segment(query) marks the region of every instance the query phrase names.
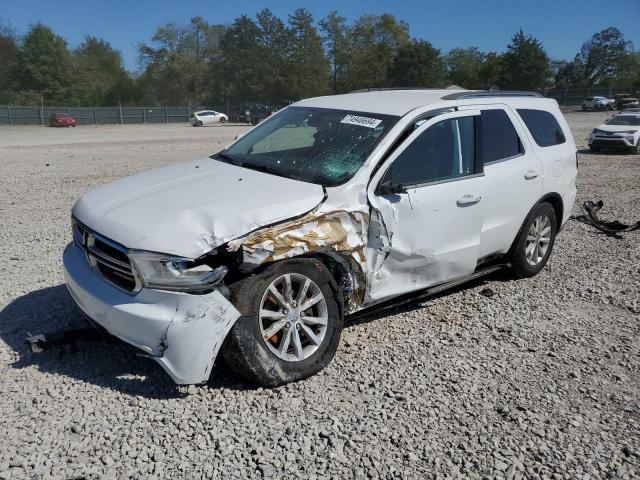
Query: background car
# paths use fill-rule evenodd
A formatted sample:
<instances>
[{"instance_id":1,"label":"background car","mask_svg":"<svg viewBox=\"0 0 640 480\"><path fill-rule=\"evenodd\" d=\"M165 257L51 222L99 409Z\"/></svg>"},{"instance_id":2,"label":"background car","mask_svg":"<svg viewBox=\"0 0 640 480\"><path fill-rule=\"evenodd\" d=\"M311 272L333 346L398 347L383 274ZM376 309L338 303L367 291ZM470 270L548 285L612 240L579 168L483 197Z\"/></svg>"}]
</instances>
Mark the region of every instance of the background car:
<instances>
[{"instance_id":1,"label":"background car","mask_svg":"<svg viewBox=\"0 0 640 480\"><path fill-rule=\"evenodd\" d=\"M624 110L630 108L636 108L640 107L640 102L638 98L626 93L615 94L615 107L619 110Z\"/></svg>"},{"instance_id":2,"label":"background car","mask_svg":"<svg viewBox=\"0 0 640 480\"><path fill-rule=\"evenodd\" d=\"M604 123L595 128L590 135L588 141L589 147L591 152L597 152L604 148L621 148L630 149L635 153L640 153L640 113L628 113L624 112L610 118Z\"/></svg>"},{"instance_id":3,"label":"background car","mask_svg":"<svg viewBox=\"0 0 640 480\"><path fill-rule=\"evenodd\" d=\"M615 102L615 100L611 99L601 96L586 97L582 102L582 110L592 110L596 111L603 110L613 110Z\"/></svg>"},{"instance_id":4,"label":"background car","mask_svg":"<svg viewBox=\"0 0 640 480\"><path fill-rule=\"evenodd\" d=\"M205 110L196 112L192 113L193 122L193 126L201 126L216 123L224 123L229 120L227 115L222 113L211 110Z\"/></svg>"},{"instance_id":5,"label":"background car","mask_svg":"<svg viewBox=\"0 0 640 480\"><path fill-rule=\"evenodd\" d=\"M279 108L256 103L245 103L231 110L230 115L233 122L246 123L256 125L269 116Z\"/></svg>"},{"instance_id":6,"label":"background car","mask_svg":"<svg viewBox=\"0 0 640 480\"><path fill-rule=\"evenodd\" d=\"M66 113L54 113L49 119L49 127L76 127L76 121L70 114Z\"/></svg>"}]
</instances>

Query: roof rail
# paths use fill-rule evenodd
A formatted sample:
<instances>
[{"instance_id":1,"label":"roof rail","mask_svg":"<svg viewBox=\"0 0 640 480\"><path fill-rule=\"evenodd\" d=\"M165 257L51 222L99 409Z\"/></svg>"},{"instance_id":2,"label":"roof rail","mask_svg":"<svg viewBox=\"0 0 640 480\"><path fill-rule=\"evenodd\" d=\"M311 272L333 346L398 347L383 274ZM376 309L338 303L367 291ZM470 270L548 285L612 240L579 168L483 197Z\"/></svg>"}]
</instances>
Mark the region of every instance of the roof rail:
<instances>
[{"instance_id":1,"label":"roof rail","mask_svg":"<svg viewBox=\"0 0 640 480\"><path fill-rule=\"evenodd\" d=\"M535 92L517 91L477 91L473 92L458 92L442 97L443 100L449 100L470 99L475 98L498 97L537 97L542 98L543 96L539 93Z\"/></svg>"},{"instance_id":2,"label":"roof rail","mask_svg":"<svg viewBox=\"0 0 640 480\"><path fill-rule=\"evenodd\" d=\"M446 90L446 88L441 88L419 87L375 87L369 88L360 89L349 92L350 93L361 93L379 91L389 91L410 90L418 90L435 91L439 91Z\"/></svg>"}]
</instances>

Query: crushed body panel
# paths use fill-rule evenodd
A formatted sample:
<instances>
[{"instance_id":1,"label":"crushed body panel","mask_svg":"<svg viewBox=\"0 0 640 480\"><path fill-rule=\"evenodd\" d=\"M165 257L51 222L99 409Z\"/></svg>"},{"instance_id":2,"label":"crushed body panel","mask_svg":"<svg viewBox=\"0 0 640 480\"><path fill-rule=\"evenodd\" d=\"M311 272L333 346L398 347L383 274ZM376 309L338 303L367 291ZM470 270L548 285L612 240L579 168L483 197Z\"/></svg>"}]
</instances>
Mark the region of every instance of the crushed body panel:
<instances>
[{"instance_id":1,"label":"crushed body panel","mask_svg":"<svg viewBox=\"0 0 640 480\"><path fill-rule=\"evenodd\" d=\"M65 279L70 293L80 309L110 334L140 349L159 363L177 384L195 384L207 381L219 350L227 334L241 313L217 290L205 295L193 295L144 289L136 296L129 295L111 286L98 277L89 266L80 248L71 242L66 248L64 254Z\"/></svg>"}]
</instances>

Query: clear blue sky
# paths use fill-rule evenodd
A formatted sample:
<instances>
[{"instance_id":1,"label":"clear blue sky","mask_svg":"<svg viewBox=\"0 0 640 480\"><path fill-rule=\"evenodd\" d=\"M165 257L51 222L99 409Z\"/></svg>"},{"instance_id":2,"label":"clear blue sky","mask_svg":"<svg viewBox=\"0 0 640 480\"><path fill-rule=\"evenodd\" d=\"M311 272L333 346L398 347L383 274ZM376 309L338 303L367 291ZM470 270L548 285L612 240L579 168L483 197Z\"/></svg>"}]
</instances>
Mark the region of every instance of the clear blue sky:
<instances>
[{"instance_id":1,"label":"clear blue sky","mask_svg":"<svg viewBox=\"0 0 640 480\"><path fill-rule=\"evenodd\" d=\"M105 39L122 52L127 68L134 71L137 67L136 44L149 40L156 27L168 22L187 23L191 17L199 15L211 23L228 24L241 14L253 15L265 6L282 18L299 6L305 6L318 20L334 9L351 21L365 13L378 14L388 12L409 24L412 35L429 41L444 52L456 47L476 46L483 50L503 51L513 33L520 28L540 39L552 59L571 59L584 41L597 31L614 25L640 50L640 0L452 0L448 1L414 0L378 0L360 1L338 0L199 0L62 0L0 0L0 22L10 24L23 34L31 24L42 22L67 39L70 46L75 48L87 34Z\"/></svg>"}]
</instances>

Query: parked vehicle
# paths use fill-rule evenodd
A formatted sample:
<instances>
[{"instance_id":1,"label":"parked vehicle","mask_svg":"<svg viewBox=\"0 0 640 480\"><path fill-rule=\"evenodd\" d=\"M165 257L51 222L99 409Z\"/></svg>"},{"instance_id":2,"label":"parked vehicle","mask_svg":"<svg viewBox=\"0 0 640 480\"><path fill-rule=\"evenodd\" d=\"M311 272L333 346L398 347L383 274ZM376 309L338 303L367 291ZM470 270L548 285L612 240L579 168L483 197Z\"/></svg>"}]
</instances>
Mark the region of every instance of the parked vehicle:
<instances>
[{"instance_id":1,"label":"parked vehicle","mask_svg":"<svg viewBox=\"0 0 640 480\"><path fill-rule=\"evenodd\" d=\"M54 113L49 119L49 127L76 127L76 121L70 114L66 113Z\"/></svg>"},{"instance_id":2,"label":"parked vehicle","mask_svg":"<svg viewBox=\"0 0 640 480\"><path fill-rule=\"evenodd\" d=\"M615 106L617 110L624 110L630 108L640 108L640 102L638 98L625 93L615 94Z\"/></svg>"},{"instance_id":3,"label":"parked vehicle","mask_svg":"<svg viewBox=\"0 0 640 480\"><path fill-rule=\"evenodd\" d=\"M414 295L429 295L506 267L517 277L531 277L540 272L550 257L558 231L568 219L576 196L576 149L570 130L555 101L532 93L484 92L441 90L383 90L307 99L284 108L211 157L161 168L106 184L83 195L72 208L73 240L64 251L65 280L74 300L95 324L150 356L180 385L206 382L220 350L233 370L254 383L272 386L303 379L325 368L336 352L345 315Z\"/></svg>"},{"instance_id":4,"label":"parked vehicle","mask_svg":"<svg viewBox=\"0 0 640 480\"><path fill-rule=\"evenodd\" d=\"M222 113L211 110L204 110L202 111L194 112L192 115L192 125L195 127L217 123L224 123L228 121L228 116Z\"/></svg>"},{"instance_id":5,"label":"parked vehicle","mask_svg":"<svg viewBox=\"0 0 640 480\"><path fill-rule=\"evenodd\" d=\"M234 122L243 123L247 123L252 125L256 125L266 118L270 116L277 108L255 103L246 103L230 111L230 117Z\"/></svg>"},{"instance_id":6,"label":"parked vehicle","mask_svg":"<svg viewBox=\"0 0 640 480\"><path fill-rule=\"evenodd\" d=\"M640 113L628 112L625 111L612 117L605 122L594 129L591 133L588 140L590 151L594 152L598 152L603 148L624 148L640 154Z\"/></svg>"},{"instance_id":7,"label":"parked vehicle","mask_svg":"<svg viewBox=\"0 0 640 480\"><path fill-rule=\"evenodd\" d=\"M583 100L581 107L583 111L590 110L596 111L607 110L613 110L615 104L615 100L611 99L601 96L594 96L592 97L588 97Z\"/></svg>"}]
</instances>

